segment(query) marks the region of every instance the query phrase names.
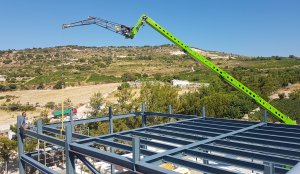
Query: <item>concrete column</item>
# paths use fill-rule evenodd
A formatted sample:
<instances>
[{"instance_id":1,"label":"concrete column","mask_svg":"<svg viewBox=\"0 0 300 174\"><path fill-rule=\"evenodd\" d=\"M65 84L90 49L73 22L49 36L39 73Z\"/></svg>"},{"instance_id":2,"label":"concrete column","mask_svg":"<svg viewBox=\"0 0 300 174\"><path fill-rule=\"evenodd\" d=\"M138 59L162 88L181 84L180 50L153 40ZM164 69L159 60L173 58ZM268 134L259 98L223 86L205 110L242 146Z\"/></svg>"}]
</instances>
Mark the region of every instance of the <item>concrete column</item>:
<instances>
[{"instance_id":1,"label":"concrete column","mask_svg":"<svg viewBox=\"0 0 300 174\"><path fill-rule=\"evenodd\" d=\"M70 123L67 123L65 127L65 150L66 166L66 173L69 174L75 173L75 156L70 150L69 144L72 143L72 128Z\"/></svg>"},{"instance_id":2,"label":"concrete column","mask_svg":"<svg viewBox=\"0 0 300 174\"><path fill-rule=\"evenodd\" d=\"M17 119L17 132L18 148L18 158L19 174L25 174L25 167L24 162L21 161L21 156L24 155L24 143L22 138L20 134L21 117L22 116L18 116Z\"/></svg>"}]
</instances>

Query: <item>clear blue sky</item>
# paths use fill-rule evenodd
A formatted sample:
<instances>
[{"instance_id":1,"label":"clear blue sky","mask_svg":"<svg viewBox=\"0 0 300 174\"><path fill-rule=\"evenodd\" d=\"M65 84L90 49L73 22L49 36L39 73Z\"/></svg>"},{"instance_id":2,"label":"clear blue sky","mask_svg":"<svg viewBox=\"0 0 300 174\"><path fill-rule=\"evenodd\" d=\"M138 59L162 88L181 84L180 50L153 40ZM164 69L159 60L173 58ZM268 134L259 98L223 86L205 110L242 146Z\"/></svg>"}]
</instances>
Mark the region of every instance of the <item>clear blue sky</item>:
<instances>
[{"instance_id":1,"label":"clear blue sky","mask_svg":"<svg viewBox=\"0 0 300 174\"><path fill-rule=\"evenodd\" d=\"M214 50L253 56L266 56L277 55L286 56L292 54L300 56L300 0L208 0L204 1L196 0L129 0L125 1L113 0L86 0L82 1L70 0L56 0L40 1L42 0L18 1L7 0L1 2L0 19L0 50L9 49L19 49L37 47L47 47L65 45L100 46L141 45L158 45L171 43L147 26L142 29L134 40L126 40L120 36L96 26L88 26L62 30L61 24L86 19L89 15L103 18L120 23L133 26L141 14L145 13L151 17L175 35L192 47L197 47L209 50Z\"/></svg>"}]
</instances>

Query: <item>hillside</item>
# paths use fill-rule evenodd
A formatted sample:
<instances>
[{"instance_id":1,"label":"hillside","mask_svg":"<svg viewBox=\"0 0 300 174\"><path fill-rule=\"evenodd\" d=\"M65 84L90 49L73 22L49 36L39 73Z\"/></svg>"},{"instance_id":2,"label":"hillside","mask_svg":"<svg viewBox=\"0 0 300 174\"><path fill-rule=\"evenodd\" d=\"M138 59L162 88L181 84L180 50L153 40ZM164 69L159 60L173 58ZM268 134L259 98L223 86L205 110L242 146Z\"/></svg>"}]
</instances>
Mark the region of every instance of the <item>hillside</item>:
<instances>
[{"instance_id":1,"label":"hillside","mask_svg":"<svg viewBox=\"0 0 300 174\"><path fill-rule=\"evenodd\" d=\"M0 122L4 123L9 118L12 124L15 120L15 116L22 110L32 110L31 115L38 115L43 109L48 102L61 103L61 90L54 90L60 88L64 83L66 88L64 93L64 97L70 99L75 106L84 106L89 102L89 98L96 92L101 91L105 98L106 102L117 102L114 92L121 82L134 81L161 81L167 83L174 79L188 80L192 82L201 82L210 83L220 78L210 70L184 53L176 47L172 45L163 45L161 46L125 47L94 47L72 46L64 46L49 48L37 48L21 50L8 50L0 51L0 99L2 119ZM293 84L297 85L300 81L300 59L294 56L284 57L272 56L274 57L250 57L214 51L210 51L193 48L219 66L230 73L249 87L267 99L273 99L273 96L282 93L282 89L293 89ZM189 108L185 108L184 113L190 113ZM190 90L181 90L182 95ZM234 92L230 97L235 96ZM20 108L15 111L14 108Z\"/></svg>"},{"instance_id":2,"label":"hillside","mask_svg":"<svg viewBox=\"0 0 300 174\"><path fill-rule=\"evenodd\" d=\"M109 83L133 80L138 80L142 81L153 80L169 81L174 78L179 79L184 79L193 81L208 82L215 76L212 72L185 54L175 46L171 45L164 45L160 46L128 47L93 47L71 46L64 46L49 48L37 48L21 50L10 50L0 51L0 91L20 89L43 89L58 88L61 86L58 82L63 80L67 86L75 86L88 84ZM240 71L244 72L253 69L266 73L270 71L280 71L286 68L290 71L299 69L300 63L299 59L292 56L289 58L274 57L266 58L261 57L257 58L241 56L233 54L227 54L222 52L210 51L206 51L195 48L193 48L210 59L219 66L238 75Z\"/></svg>"}]
</instances>

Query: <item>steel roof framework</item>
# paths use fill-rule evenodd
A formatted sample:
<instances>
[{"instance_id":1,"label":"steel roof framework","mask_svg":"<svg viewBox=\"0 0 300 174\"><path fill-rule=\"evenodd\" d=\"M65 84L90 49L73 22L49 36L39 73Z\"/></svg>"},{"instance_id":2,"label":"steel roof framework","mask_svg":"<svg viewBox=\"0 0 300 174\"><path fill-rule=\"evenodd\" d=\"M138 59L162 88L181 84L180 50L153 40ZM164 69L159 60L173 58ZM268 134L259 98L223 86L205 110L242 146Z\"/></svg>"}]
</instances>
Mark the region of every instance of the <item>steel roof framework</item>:
<instances>
[{"instance_id":1,"label":"steel roof framework","mask_svg":"<svg viewBox=\"0 0 300 174\"><path fill-rule=\"evenodd\" d=\"M144 107L141 112L117 115L113 115L110 107L108 116L90 119L78 120L73 120L65 122L66 128L64 134L66 138L62 140L48 134L60 134L60 128L58 123L43 125L40 120L35 130L27 130L26 135L52 144L60 147L65 150L66 162L66 169L67 173L75 173L75 158L77 158L94 173L99 173L93 165L86 159L89 157L116 165L138 173L176 173L173 171L158 167L164 163L168 163L207 173L215 173L230 174L239 173L235 170L229 170L229 166L237 168L248 169L266 174L281 173L287 173L290 167L296 166L300 159L300 127L293 125L272 124L272 123L222 119L218 118L207 118L204 114L201 118L193 115L172 114L171 107L169 107L169 113L145 112ZM73 129L75 125L98 121L109 121L110 130L108 134L95 137L74 133ZM24 168L24 164L26 163L36 168L44 173L54 173L56 172L30 157L35 153L24 154L23 143L18 133L19 155L19 168L21 174L25 173ZM113 120L123 118L136 117L142 116L142 127L136 129L115 133L113 133ZM172 118L177 121L158 125L147 126L147 118L157 116ZM116 150L133 154L130 158L114 153ZM109 147L110 151L99 150L99 146Z\"/></svg>"}]
</instances>

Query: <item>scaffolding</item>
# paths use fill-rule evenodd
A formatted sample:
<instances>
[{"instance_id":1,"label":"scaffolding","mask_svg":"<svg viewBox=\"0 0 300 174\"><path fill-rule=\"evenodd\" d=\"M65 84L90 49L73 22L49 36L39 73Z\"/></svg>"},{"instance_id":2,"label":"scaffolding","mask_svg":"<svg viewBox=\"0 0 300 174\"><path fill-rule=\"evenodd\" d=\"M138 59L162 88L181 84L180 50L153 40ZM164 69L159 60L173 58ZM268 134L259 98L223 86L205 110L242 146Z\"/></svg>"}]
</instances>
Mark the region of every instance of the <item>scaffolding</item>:
<instances>
[{"instance_id":1,"label":"scaffolding","mask_svg":"<svg viewBox=\"0 0 300 174\"><path fill-rule=\"evenodd\" d=\"M42 124L41 120L39 120L36 127L30 130L26 130L25 135L53 145L59 149L64 150L65 164L65 172L69 174L77 173L75 165L75 161L79 161L94 174L101 174L100 170L95 166L95 162L103 161L111 165L110 173L121 173L123 172L160 174L167 173L178 173L184 169L195 172L223 174L250 173L275 174L292 173L300 167L300 126L267 123L267 113L263 122L224 119L205 116L205 108L203 108L202 116L177 114L172 114L172 108L170 105L168 113L146 112L144 104L140 112L125 114L113 115L111 106L109 109L109 115L96 118L77 120L72 120L64 122L65 130L61 133L66 137L62 139L55 137L61 134L60 128L61 123ZM37 152L45 152L41 149L36 152L30 153L24 153L24 143L18 131L18 142L19 170L20 174L26 173L25 166L30 166L43 173L58 173L36 159ZM109 134L94 137L74 132L74 126L94 122L102 122L104 121L109 122ZM113 133L113 120L120 119L125 119L130 117L134 117L141 120L141 127L135 129ZM162 117L171 118L172 122L155 125L150 125L148 121L152 117Z\"/></svg>"}]
</instances>

